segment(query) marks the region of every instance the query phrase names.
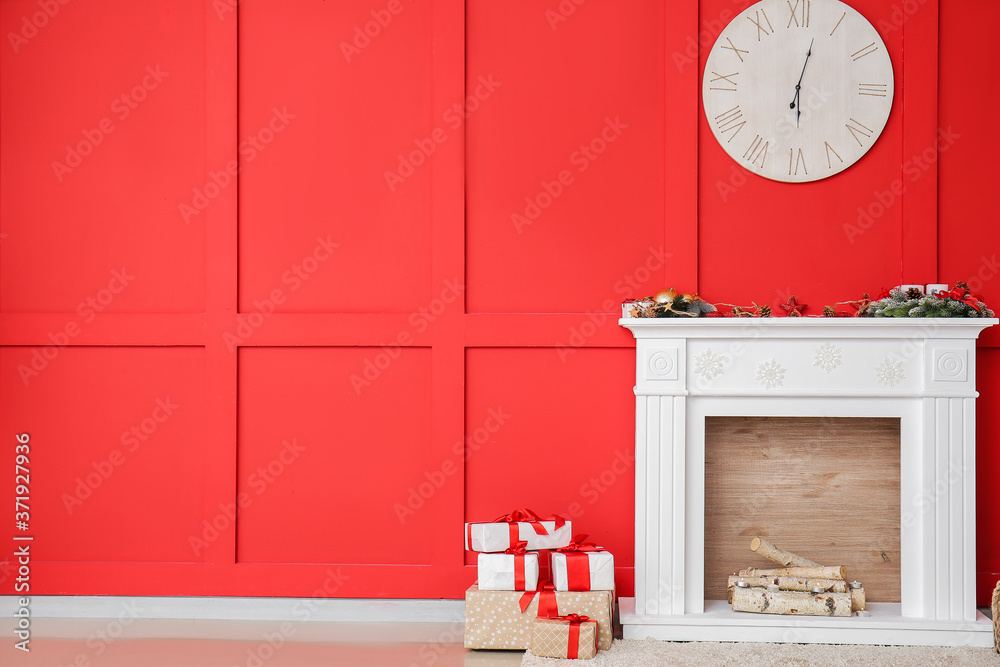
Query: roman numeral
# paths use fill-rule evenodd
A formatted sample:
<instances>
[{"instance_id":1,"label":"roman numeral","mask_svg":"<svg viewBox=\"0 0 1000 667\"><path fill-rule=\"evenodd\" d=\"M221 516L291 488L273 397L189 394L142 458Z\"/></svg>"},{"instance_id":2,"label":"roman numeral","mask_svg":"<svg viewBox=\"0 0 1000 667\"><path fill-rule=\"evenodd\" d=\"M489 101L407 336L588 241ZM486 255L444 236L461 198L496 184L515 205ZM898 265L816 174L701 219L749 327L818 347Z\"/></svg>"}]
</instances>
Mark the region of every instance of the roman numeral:
<instances>
[{"instance_id":1,"label":"roman numeral","mask_svg":"<svg viewBox=\"0 0 1000 667\"><path fill-rule=\"evenodd\" d=\"M859 95L886 97L887 95L887 84L860 83L859 86Z\"/></svg>"},{"instance_id":2,"label":"roman numeral","mask_svg":"<svg viewBox=\"0 0 1000 667\"><path fill-rule=\"evenodd\" d=\"M832 147L827 141L824 142L826 153L828 160L828 167L832 169L831 153L839 159L840 163L843 163L843 159L839 155Z\"/></svg>"},{"instance_id":3,"label":"roman numeral","mask_svg":"<svg viewBox=\"0 0 1000 667\"><path fill-rule=\"evenodd\" d=\"M712 79L711 78L710 83L714 83L721 80L724 80L733 87L732 88L726 87L710 87L710 90L717 90L737 92L737 83L729 77L734 77L739 74L738 72L726 75L720 74L714 71L711 73L716 77Z\"/></svg>"},{"instance_id":4,"label":"roman numeral","mask_svg":"<svg viewBox=\"0 0 1000 667\"><path fill-rule=\"evenodd\" d=\"M758 160L760 169L763 169L766 158L769 145L769 141L765 142L759 135L755 135L755 137L751 144L742 157L752 164L757 164Z\"/></svg>"},{"instance_id":5,"label":"roman numeral","mask_svg":"<svg viewBox=\"0 0 1000 667\"><path fill-rule=\"evenodd\" d=\"M797 27L809 27L810 11L810 0L795 0L794 6L790 0L785 0L790 10L790 15L787 27L790 28L793 21Z\"/></svg>"},{"instance_id":6,"label":"roman numeral","mask_svg":"<svg viewBox=\"0 0 1000 667\"><path fill-rule=\"evenodd\" d=\"M733 51L739 58L741 63L745 61L740 53L749 54L748 50L737 48L733 43L731 39L727 37L727 40L730 46L721 46L722 49L728 49Z\"/></svg>"},{"instance_id":7,"label":"roman numeral","mask_svg":"<svg viewBox=\"0 0 1000 667\"><path fill-rule=\"evenodd\" d=\"M879 49L874 41L873 42L863 47L857 51L851 54L852 60L856 61L865 56L875 52Z\"/></svg>"},{"instance_id":8,"label":"roman numeral","mask_svg":"<svg viewBox=\"0 0 1000 667\"><path fill-rule=\"evenodd\" d=\"M798 175L800 163L805 174L808 175L808 172L804 158L803 153L800 147L796 155L795 150L790 148L789 151L790 155L788 176ZM793 162L794 164L794 173L793 170Z\"/></svg>"},{"instance_id":9,"label":"roman numeral","mask_svg":"<svg viewBox=\"0 0 1000 667\"><path fill-rule=\"evenodd\" d=\"M724 135L732 130L733 134L729 138L727 143L731 141L738 133L746 123L742 118L742 113L738 105L714 117L715 118L720 134Z\"/></svg>"},{"instance_id":10,"label":"roman numeral","mask_svg":"<svg viewBox=\"0 0 1000 667\"><path fill-rule=\"evenodd\" d=\"M758 43L761 39L761 32L765 36L772 34L774 30L770 23L763 10L755 10L755 19L748 16L746 18L757 27L757 35ZM760 19L761 15L762 15L767 26L766 28L761 24Z\"/></svg>"},{"instance_id":11,"label":"roman numeral","mask_svg":"<svg viewBox=\"0 0 1000 667\"><path fill-rule=\"evenodd\" d=\"M831 37L841 23L843 19L846 15L846 12L844 12L830 33Z\"/></svg>"},{"instance_id":12,"label":"roman numeral","mask_svg":"<svg viewBox=\"0 0 1000 667\"><path fill-rule=\"evenodd\" d=\"M849 123L845 124L853 136L860 146L864 145L859 135L869 139L874 131L853 118L849 118Z\"/></svg>"}]
</instances>

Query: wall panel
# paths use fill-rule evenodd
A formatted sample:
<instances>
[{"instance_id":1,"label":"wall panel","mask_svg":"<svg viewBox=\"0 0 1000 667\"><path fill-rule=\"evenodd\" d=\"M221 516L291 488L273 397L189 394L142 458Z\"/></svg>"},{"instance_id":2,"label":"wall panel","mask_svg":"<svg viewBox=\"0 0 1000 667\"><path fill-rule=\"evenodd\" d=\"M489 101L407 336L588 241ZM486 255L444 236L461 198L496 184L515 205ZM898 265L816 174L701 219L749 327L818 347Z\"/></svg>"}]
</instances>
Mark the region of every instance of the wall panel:
<instances>
[{"instance_id":1,"label":"wall panel","mask_svg":"<svg viewBox=\"0 0 1000 667\"><path fill-rule=\"evenodd\" d=\"M627 295L650 293L661 286L675 255L687 250L666 248L662 222L664 207L664 97L663 80L664 6L660 3L591 3L566 16L534 1L503 2L468 2L466 89L485 98L469 109L467 125L467 240L468 306L470 312L539 313L608 311L605 301L619 302Z\"/></svg>"}]
</instances>

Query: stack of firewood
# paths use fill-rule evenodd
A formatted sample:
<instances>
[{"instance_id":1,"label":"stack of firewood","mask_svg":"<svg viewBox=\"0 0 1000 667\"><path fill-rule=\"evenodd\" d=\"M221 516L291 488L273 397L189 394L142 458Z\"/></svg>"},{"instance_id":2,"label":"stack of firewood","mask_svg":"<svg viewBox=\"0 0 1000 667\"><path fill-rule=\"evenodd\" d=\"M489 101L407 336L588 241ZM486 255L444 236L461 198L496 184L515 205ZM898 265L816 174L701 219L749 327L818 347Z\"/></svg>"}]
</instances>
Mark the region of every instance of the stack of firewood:
<instances>
[{"instance_id":1,"label":"stack of firewood","mask_svg":"<svg viewBox=\"0 0 1000 667\"><path fill-rule=\"evenodd\" d=\"M751 542L751 550L783 567L768 569L748 568L728 578L728 599L734 611L779 614L830 616L849 616L854 612L865 612L865 590L859 582L848 583L844 566L824 566L782 549L759 537L754 537Z\"/></svg>"}]
</instances>

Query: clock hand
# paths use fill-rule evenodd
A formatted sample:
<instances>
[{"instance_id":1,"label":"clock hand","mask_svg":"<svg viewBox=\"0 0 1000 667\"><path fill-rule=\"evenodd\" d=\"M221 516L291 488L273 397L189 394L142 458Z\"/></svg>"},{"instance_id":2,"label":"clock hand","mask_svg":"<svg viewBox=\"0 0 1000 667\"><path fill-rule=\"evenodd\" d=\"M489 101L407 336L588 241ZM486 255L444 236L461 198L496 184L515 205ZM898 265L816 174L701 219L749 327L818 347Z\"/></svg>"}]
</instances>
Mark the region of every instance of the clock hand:
<instances>
[{"instance_id":1,"label":"clock hand","mask_svg":"<svg viewBox=\"0 0 1000 667\"><path fill-rule=\"evenodd\" d=\"M811 56L811 48L815 40L811 40L809 49L801 71L799 80L795 86L795 95L790 105L790 109L796 109L796 125L798 128L799 118L801 114L799 102L801 84L808 61Z\"/></svg>"}]
</instances>

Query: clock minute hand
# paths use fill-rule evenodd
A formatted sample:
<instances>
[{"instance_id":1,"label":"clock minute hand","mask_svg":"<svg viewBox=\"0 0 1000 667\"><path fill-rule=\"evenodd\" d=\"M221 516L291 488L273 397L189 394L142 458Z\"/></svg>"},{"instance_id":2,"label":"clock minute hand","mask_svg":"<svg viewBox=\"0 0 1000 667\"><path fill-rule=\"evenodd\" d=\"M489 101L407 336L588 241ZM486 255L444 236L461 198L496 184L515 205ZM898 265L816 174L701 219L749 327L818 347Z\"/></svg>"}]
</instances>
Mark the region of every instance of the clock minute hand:
<instances>
[{"instance_id":1,"label":"clock minute hand","mask_svg":"<svg viewBox=\"0 0 1000 667\"><path fill-rule=\"evenodd\" d=\"M792 101L789 105L790 109L796 109L796 125L798 126L799 118L801 114L799 102L801 84L808 61L811 56L811 48L814 42L814 38L810 43L810 45L800 74L800 78L795 86L795 93Z\"/></svg>"}]
</instances>

